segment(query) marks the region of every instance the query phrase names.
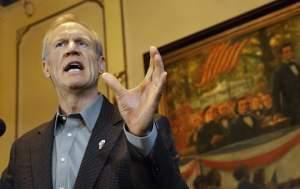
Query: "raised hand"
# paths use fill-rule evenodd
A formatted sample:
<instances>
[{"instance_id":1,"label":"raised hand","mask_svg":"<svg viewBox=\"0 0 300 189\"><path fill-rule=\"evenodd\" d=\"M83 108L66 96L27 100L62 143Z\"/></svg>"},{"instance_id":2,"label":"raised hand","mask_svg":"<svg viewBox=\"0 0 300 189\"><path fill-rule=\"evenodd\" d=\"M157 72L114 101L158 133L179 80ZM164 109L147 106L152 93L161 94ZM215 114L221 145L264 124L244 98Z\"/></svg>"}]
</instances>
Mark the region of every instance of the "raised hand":
<instances>
[{"instance_id":1,"label":"raised hand","mask_svg":"<svg viewBox=\"0 0 300 189\"><path fill-rule=\"evenodd\" d=\"M166 80L167 73L164 69L163 61L160 54L156 47L150 47L150 63L149 68L145 77L143 81L136 87L128 90L124 88L116 78L112 74L108 73L103 73L102 77L109 87L114 91L118 105L121 115L126 123L129 130L132 134L139 136L144 136L152 125L153 116L158 106L163 86Z\"/></svg>"}]
</instances>

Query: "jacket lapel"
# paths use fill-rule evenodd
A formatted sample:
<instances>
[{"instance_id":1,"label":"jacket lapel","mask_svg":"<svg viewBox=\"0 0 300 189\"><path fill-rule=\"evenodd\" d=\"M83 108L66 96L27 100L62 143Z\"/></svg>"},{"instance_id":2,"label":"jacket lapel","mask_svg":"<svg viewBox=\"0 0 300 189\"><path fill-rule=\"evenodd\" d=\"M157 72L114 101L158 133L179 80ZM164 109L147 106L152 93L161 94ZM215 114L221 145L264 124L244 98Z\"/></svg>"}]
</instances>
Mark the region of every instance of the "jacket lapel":
<instances>
[{"instance_id":1,"label":"jacket lapel","mask_svg":"<svg viewBox=\"0 0 300 189\"><path fill-rule=\"evenodd\" d=\"M48 123L44 124L38 131L37 129L37 137L32 140L30 148L31 152L31 161L33 173L33 180L35 188L51 189L52 187L52 176L51 178L52 172L52 149L54 137L53 136L53 127L55 119L55 117L53 120Z\"/></svg>"},{"instance_id":2,"label":"jacket lapel","mask_svg":"<svg viewBox=\"0 0 300 189\"><path fill-rule=\"evenodd\" d=\"M90 139L85 153L81 164L74 188L77 189L83 189L81 188L89 189L94 187L96 180L100 173L115 143L121 134L122 128L115 125L113 125L117 123L121 123L121 117L119 113L116 108L109 103L107 99L104 99L101 111ZM102 144L102 148L100 150L100 140Z\"/></svg>"}]
</instances>

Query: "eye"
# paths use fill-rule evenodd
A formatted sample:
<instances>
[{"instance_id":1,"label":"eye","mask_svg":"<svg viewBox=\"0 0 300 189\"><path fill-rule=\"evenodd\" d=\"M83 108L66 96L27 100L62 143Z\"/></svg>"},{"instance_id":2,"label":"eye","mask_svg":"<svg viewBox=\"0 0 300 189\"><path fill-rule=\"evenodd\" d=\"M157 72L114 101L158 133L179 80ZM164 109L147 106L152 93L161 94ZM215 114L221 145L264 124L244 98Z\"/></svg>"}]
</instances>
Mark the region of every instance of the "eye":
<instances>
[{"instance_id":1,"label":"eye","mask_svg":"<svg viewBox=\"0 0 300 189\"><path fill-rule=\"evenodd\" d=\"M87 41L83 40L78 40L77 43L80 47L88 47L89 45Z\"/></svg>"},{"instance_id":2,"label":"eye","mask_svg":"<svg viewBox=\"0 0 300 189\"><path fill-rule=\"evenodd\" d=\"M63 47L65 44L65 42L63 41L58 41L55 45L56 48Z\"/></svg>"}]
</instances>

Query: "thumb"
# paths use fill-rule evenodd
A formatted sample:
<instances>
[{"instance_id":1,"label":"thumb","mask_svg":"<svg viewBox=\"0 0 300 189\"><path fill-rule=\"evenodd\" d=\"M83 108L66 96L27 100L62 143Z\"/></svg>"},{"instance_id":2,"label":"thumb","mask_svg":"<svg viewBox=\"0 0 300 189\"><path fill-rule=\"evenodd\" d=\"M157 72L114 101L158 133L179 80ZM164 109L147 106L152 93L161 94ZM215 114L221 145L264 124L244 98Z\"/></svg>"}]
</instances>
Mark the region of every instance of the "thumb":
<instances>
[{"instance_id":1,"label":"thumb","mask_svg":"<svg viewBox=\"0 0 300 189\"><path fill-rule=\"evenodd\" d=\"M102 74L102 77L106 84L112 89L116 96L120 96L125 92L125 88L124 88L116 77L109 73L106 72Z\"/></svg>"}]
</instances>

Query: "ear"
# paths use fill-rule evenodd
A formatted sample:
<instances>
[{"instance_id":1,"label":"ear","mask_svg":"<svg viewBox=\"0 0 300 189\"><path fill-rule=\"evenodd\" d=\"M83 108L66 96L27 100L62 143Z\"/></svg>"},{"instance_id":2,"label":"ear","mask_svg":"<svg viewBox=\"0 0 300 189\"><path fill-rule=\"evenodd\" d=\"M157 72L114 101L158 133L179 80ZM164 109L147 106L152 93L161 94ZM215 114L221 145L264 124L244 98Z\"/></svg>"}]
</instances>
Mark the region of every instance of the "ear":
<instances>
[{"instance_id":1,"label":"ear","mask_svg":"<svg viewBox=\"0 0 300 189\"><path fill-rule=\"evenodd\" d=\"M50 72L49 63L44 60L43 59L42 66L43 72L45 77L48 78L50 78Z\"/></svg>"},{"instance_id":2,"label":"ear","mask_svg":"<svg viewBox=\"0 0 300 189\"><path fill-rule=\"evenodd\" d=\"M100 58L99 56L98 62L99 70L99 74L101 74L105 72L105 59L102 55Z\"/></svg>"}]
</instances>

